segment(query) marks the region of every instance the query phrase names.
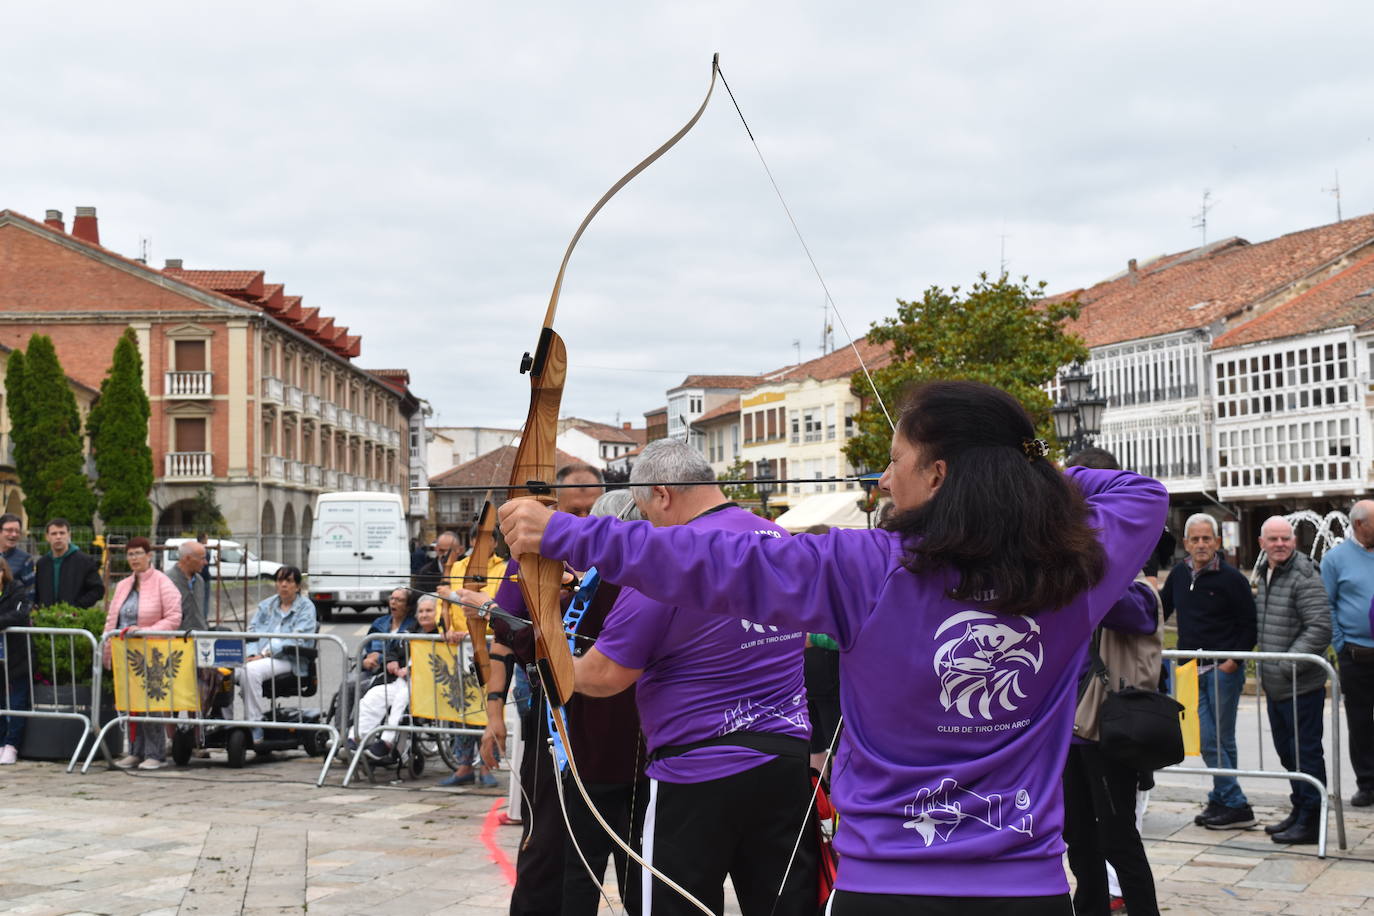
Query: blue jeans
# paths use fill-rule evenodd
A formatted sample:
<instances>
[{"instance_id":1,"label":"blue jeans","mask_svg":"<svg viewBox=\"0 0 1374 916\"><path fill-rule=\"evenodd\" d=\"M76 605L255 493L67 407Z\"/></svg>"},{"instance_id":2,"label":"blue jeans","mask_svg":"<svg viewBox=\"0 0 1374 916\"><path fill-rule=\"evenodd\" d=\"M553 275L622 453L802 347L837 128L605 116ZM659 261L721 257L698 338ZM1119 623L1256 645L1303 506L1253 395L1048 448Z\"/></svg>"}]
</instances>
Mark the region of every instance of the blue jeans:
<instances>
[{"instance_id":1,"label":"blue jeans","mask_svg":"<svg viewBox=\"0 0 1374 916\"><path fill-rule=\"evenodd\" d=\"M1238 757L1235 736L1235 725L1239 699L1245 680L1245 670L1243 665L1230 675L1216 668L1199 676L1198 711L1202 757L1209 768L1237 769ZM1235 776L1213 776L1213 789L1208 796L1209 802L1236 809L1249 804Z\"/></svg>"},{"instance_id":2,"label":"blue jeans","mask_svg":"<svg viewBox=\"0 0 1374 916\"><path fill-rule=\"evenodd\" d=\"M0 741L0 745L11 745L17 748L21 745L28 717L18 716L0 716L0 734L4 734ZM8 690L6 708L21 710L31 710L30 697L30 682L26 673L25 676L9 683Z\"/></svg>"},{"instance_id":3,"label":"blue jeans","mask_svg":"<svg viewBox=\"0 0 1374 916\"><path fill-rule=\"evenodd\" d=\"M1267 709L1274 742L1281 762L1286 770L1306 773L1326 783L1323 743L1325 689L1316 689L1287 700L1267 699ZM1321 804L1320 792L1307 781L1292 780L1290 800L1295 810L1316 814Z\"/></svg>"}]
</instances>

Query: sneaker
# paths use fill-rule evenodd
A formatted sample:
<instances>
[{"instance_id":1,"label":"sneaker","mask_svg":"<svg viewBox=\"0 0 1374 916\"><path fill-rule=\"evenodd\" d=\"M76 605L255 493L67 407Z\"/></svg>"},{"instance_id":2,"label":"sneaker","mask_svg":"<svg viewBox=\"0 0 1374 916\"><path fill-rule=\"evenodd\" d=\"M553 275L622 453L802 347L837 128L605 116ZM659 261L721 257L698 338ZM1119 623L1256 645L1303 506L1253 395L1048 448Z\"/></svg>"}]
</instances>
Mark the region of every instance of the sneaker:
<instances>
[{"instance_id":1,"label":"sneaker","mask_svg":"<svg viewBox=\"0 0 1374 916\"><path fill-rule=\"evenodd\" d=\"M127 769L136 767L142 762L142 758L136 755L130 754L115 761L115 766L122 769Z\"/></svg>"},{"instance_id":2,"label":"sneaker","mask_svg":"<svg viewBox=\"0 0 1374 916\"><path fill-rule=\"evenodd\" d=\"M5 745L0 751L0 765L12 765L18 762L18 749L13 745Z\"/></svg>"},{"instance_id":3,"label":"sneaker","mask_svg":"<svg viewBox=\"0 0 1374 916\"><path fill-rule=\"evenodd\" d=\"M386 742L380 739L376 739L366 747L364 752L369 759L378 762L388 760L392 755L392 749Z\"/></svg>"},{"instance_id":4,"label":"sneaker","mask_svg":"<svg viewBox=\"0 0 1374 916\"><path fill-rule=\"evenodd\" d=\"M443 787L451 787L473 785L475 777L471 771L463 774L455 773L451 774L438 782L437 785Z\"/></svg>"},{"instance_id":5,"label":"sneaker","mask_svg":"<svg viewBox=\"0 0 1374 916\"><path fill-rule=\"evenodd\" d=\"M1216 816L1225 810L1225 806L1213 801L1209 801L1203 811L1194 817L1194 822L1196 826L1204 826L1206 821L1211 818Z\"/></svg>"},{"instance_id":6,"label":"sneaker","mask_svg":"<svg viewBox=\"0 0 1374 916\"><path fill-rule=\"evenodd\" d=\"M477 783L479 786L487 788L496 788L499 784L497 779L491 772L487 771L480 774Z\"/></svg>"},{"instance_id":7,"label":"sneaker","mask_svg":"<svg viewBox=\"0 0 1374 916\"><path fill-rule=\"evenodd\" d=\"M1216 830L1246 828L1254 826L1256 822L1252 808L1248 804L1238 807L1223 807L1220 813L1205 820L1203 826L1207 828Z\"/></svg>"},{"instance_id":8,"label":"sneaker","mask_svg":"<svg viewBox=\"0 0 1374 916\"><path fill-rule=\"evenodd\" d=\"M156 770L165 767L165 761L159 760L153 758L149 758L142 761L136 768L140 770Z\"/></svg>"}]
</instances>

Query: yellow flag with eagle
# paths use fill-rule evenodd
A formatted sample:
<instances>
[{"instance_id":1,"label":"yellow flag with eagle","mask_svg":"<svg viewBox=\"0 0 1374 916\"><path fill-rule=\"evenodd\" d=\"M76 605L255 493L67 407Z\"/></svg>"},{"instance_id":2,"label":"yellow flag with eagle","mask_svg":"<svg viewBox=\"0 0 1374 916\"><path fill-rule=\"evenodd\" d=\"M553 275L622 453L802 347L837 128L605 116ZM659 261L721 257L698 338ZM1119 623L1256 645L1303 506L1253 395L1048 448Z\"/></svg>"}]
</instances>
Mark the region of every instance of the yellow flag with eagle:
<instances>
[{"instance_id":1,"label":"yellow flag with eagle","mask_svg":"<svg viewBox=\"0 0 1374 916\"><path fill-rule=\"evenodd\" d=\"M179 637L152 637L124 638L116 636L110 639L116 710L128 713L198 711L200 707L193 640Z\"/></svg>"},{"instance_id":2,"label":"yellow flag with eagle","mask_svg":"<svg viewBox=\"0 0 1374 916\"><path fill-rule=\"evenodd\" d=\"M467 667L461 648L444 642L412 641L410 645L410 710L413 717L457 723L480 728L487 724L484 695L476 677Z\"/></svg>"}]
</instances>

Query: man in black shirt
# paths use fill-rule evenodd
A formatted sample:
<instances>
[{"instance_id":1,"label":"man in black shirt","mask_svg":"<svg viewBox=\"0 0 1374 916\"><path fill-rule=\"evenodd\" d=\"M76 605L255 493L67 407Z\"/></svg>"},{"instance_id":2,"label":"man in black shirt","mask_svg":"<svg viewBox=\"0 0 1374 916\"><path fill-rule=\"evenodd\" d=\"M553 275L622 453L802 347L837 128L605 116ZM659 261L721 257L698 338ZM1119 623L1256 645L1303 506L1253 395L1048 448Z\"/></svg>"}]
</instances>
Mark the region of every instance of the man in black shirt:
<instances>
[{"instance_id":1,"label":"man in black shirt","mask_svg":"<svg viewBox=\"0 0 1374 916\"><path fill-rule=\"evenodd\" d=\"M47 523L45 530L50 553L38 559L35 580L36 606L41 607L62 603L82 608L94 607L102 600L105 590L97 561L71 544L69 522L63 518L55 518Z\"/></svg>"}]
</instances>

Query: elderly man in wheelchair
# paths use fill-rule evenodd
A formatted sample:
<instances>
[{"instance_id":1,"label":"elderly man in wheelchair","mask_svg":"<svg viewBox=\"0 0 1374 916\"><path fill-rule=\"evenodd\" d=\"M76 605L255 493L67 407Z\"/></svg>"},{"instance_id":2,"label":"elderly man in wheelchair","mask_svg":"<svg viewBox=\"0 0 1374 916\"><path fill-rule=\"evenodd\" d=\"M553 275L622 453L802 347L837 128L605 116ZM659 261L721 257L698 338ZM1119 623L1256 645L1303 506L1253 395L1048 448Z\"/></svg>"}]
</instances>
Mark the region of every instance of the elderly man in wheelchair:
<instances>
[{"instance_id":1,"label":"elderly man in wheelchair","mask_svg":"<svg viewBox=\"0 0 1374 916\"><path fill-rule=\"evenodd\" d=\"M410 698L409 642L393 640L385 652L384 675L365 692L358 705L357 721L351 740L361 744L371 732L384 722L391 726L399 725L408 714ZM362 749L365 756L370 763L389 763L395 761L399 732L392 730L382 732ZM437 617L436 602L433 596L425 595L419 599L416 612L419 633L432 634L437 632Z\"/></svg>"}]
</instances>

